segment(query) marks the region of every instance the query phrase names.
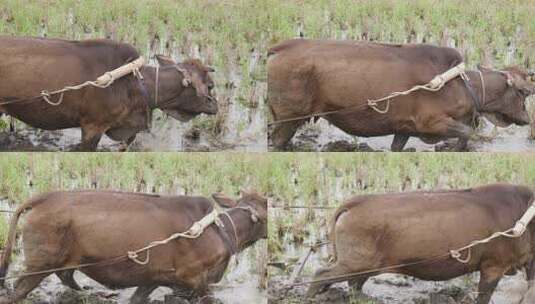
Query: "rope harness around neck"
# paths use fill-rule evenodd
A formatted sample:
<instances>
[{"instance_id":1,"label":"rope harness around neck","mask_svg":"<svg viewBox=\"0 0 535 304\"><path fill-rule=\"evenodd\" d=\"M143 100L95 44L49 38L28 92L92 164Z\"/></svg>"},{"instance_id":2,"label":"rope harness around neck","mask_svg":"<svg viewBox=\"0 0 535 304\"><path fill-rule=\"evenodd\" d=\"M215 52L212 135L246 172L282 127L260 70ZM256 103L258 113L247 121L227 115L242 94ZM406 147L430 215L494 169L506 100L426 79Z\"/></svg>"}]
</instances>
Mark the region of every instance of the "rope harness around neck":
<instances>
[{"instance_id":1,"label":"rope harness around neck","mask_svg":"<svg viewBox=\"0 0 535 304\"><path fill-rule=\"evenodd\" d=\"M175 98L178 96L176 96L168 99L160 103L158 102L159 96L159 89L160 83L159 85L160 71L160 66L156 64L155 70L156 68L155 77L155 86L154 103L155 107L160 107L167 104ZM192 83L191 77L188 71L187 70L182 68L177 65L174 65L173 68L175 68L178 72L182 74L182 83L181 83L183 87L189 87Z\"/></svg>"}]
</instances>

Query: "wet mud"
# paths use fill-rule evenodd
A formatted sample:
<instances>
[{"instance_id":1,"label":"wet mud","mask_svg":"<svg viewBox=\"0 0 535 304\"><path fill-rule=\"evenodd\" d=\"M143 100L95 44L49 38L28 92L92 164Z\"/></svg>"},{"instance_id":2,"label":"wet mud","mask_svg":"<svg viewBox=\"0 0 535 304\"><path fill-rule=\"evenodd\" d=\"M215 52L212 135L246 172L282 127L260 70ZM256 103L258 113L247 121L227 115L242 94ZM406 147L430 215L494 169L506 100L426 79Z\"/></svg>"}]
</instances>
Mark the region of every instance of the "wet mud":
<instances>
[{"instance_id":1,"label":"wet mud","mask_svg":"<svg viewBox=\"0 0 535 304\"><path fill-rule=\"evenodd\" d=\"M389 152L391 143L393 139L393 135L369 138L353 136L345 133L325 120L321 119L315 123L308 123L299 129L289 145L288 150L292 151L325 152ZM535 140L529 139L531 131L529 126L512 126L505 128L496 127L484 119L478 131L486 139L477 141L471 140L468 145L468 152L523 152L535 150ZM411 137L403 150L406 152L444 152L453 151L457 139L450 139L433 145L427 144L415 137Z\"/></svg>"},{"instance_id":2,"label":"wet mud","mask_svg":"<svg viewBox=\"0 0 535 304\"><path fill-rule=\"evenodd\" d=\"M351 291L345 283L334 284L324 293L320 294L313 298L303 301L306 297L306 286L301 286L290 288L285 287L290 284L281 277L271 278L269 290L270 303L288 304L293 303L308 303L312 304L327 303L340 304L344 303L389 304L475 304L477 295L477 274L464 276L453 280L442 282L431 282L418 280L410 277L391 274L385 274L368 279L361 292ZM527 283L521 273L514 276L502 279L493 296L491 304L515 304L520 303L522 296L527 290Z\"/></svg>"}]
</instances>

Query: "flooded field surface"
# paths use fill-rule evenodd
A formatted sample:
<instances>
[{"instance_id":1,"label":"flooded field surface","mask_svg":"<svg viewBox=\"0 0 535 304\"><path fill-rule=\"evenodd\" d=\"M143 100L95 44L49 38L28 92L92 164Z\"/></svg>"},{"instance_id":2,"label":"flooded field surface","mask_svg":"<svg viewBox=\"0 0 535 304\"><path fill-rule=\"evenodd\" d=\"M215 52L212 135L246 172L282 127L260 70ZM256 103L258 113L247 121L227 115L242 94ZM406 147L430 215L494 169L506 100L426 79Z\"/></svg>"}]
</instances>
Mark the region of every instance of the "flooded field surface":
<instances>
[{"instance_id":1,"label":"flooded field surface","mask_svg":"<svg viewBox=\"0 0 535 304\"><path fill-rule=\"evenodd\" d=\"M389 152L391 144L393 139L393 135L369 138L352 136L342 131L325 120L321 119L315 123L308 123L298 130L291 142L288 150L297 151L348 152ZM535 151L535 140L529 138L531 130L529 126L512 126L505 128L496 127L489 123L485 120L478 133L490 139L483 141L469 141L468 151L473 152L520 152ZM416 137L411 137L405 147L404 151L432 152L435 151L451 151L457 139L451 139L444 142L440 142L434 145L425 143Z\"/></svg>"}]
</instances>

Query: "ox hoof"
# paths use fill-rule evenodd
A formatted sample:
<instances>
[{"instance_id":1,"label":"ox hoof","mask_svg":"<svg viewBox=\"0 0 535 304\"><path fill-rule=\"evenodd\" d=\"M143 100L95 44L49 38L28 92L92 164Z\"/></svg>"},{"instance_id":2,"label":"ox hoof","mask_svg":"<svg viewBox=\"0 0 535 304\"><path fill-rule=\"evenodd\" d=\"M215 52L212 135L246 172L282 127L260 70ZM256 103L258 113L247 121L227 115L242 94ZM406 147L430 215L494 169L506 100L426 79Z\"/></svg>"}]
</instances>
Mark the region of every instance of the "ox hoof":
<instances>
[{"instance_id":1,"label":"ox hoof","mask_svg":"<svg viewBox=\"0 0 535 304\"><path fill-rule=\"evenodd\" d=\"M173 295L166 295L164 299L164 300L163 304L192 304L195 302L191 302L181 297Z\"/></svg>"}]
</instances>

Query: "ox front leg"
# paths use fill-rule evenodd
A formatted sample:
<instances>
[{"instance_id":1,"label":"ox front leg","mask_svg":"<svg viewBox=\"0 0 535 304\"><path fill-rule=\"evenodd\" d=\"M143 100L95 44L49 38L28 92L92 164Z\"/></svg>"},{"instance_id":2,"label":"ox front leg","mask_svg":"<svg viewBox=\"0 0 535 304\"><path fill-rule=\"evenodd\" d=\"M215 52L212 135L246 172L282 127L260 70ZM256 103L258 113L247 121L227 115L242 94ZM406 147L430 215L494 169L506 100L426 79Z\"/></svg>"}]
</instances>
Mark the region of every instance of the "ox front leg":
<instances>
[{"instance_id":1,"label":"ox front leg","mask_svg":"<svg viewBox=\"0 0 535 304\"><path fill-rule=\"evenodd\" d=\"M43 279L50 274L40 274L42 275L37 275L25 277L18 279L15 285L15 289L12 295L5 297L0 298L0 304L13 304L18 303L22 300L34 289L38 286Z\"/></svg>"},{"instance_id":2,"label":"ox front leg","mask_svg":"<svg viewBox=\"0 0 535 304\"><path fill-rule=\"evenodd\" d=\"M65 286L69 287L74 290L81 291L82 289L75 280L74 277L74 270L68 270L64 271L58 272L56 274L61 281Z\"/></svg>"},{"instance_id":3,"label":"ox front leg","mask_svg":"<svg viewBox=\"0 0 535 304\"><path fill-rule=\"evenodd\" d=\"M9 125L10 133L14 133L15 131L15 120L11 115L10 117L10 123Z\"/></svg>"},{"instance_id":4,"label":"ox front leg","mask_svg":"<svg viewBox=\"0 0 535 304\"><path fill-rule=\"evenodd\" d=\"M85 125L83 126L82 127L82 141L79 147L78 148L79 151L95 151L102 136L104 132L103 129L93 125Z\"/></svg>"},{"instance_id":5,"label":"ox front leg","mask_svg":"<svg viewBox=\"0 0 535 304\"><path fill-rule=\"evenodd\" d=\"M526 277L528 281L528 289L524 295L520 303L523 304L535 303L535 259L534 259L528 263L526 267Z\"/></svg>"},{"instance_id":6,"label":"ox front leg","mask_svg":"<svg viewBox=\"0 0 535 304\"><path fill-rule=\"evenodd\" d=\"M483 266L480 272L481 274L478 289L478 293L477 304L488 304L490 301L493 293L500 280L505 272L504 268L493 266L487 267Z\"/></svg>"},{"instance_id":7,"label":"ox front leg","mask_svg":"<svg viewBox=\"0 0 535 304\"><path fill-rule=\"evenodd\" d=\"M134 134L134 135L130 137L121 143L121 145L119 149L119 152L125 152L129 151L130 148L133 142L135 141L136 137L137 134Z\"/></svg>"},{"instance_id":8,"label":"ox front leg","mask_svg":"<svg viewBox=\"0 0 535 304\"><path fill-rule=\"evenodd\" d=\"M136 289L134 293L130 299L130 304L143 304L148 303L148 301L150 294L159 286L155 285L153 286L140 286Z\"/></svg>"},{"instance_id":9,"label":"ox front leg","mask_svg":"<svg viewBox=\"0 0 535 304\"><path fill-rule=\"evenodd\" d=\"M465 149L466 145L465 143L471 138L475 136L475 131L471 128L461 122L457 121L450 117L443 117L438 119L426 122L422 124L418 127L418 131L430 135L448 138L459 138L459 142L462 143L457 147Z\"/></svg>"}]
</instances>

